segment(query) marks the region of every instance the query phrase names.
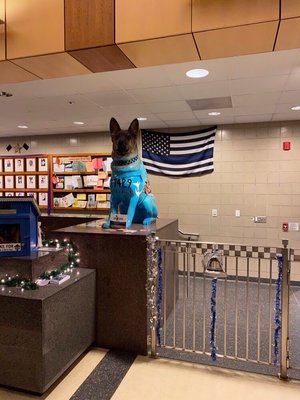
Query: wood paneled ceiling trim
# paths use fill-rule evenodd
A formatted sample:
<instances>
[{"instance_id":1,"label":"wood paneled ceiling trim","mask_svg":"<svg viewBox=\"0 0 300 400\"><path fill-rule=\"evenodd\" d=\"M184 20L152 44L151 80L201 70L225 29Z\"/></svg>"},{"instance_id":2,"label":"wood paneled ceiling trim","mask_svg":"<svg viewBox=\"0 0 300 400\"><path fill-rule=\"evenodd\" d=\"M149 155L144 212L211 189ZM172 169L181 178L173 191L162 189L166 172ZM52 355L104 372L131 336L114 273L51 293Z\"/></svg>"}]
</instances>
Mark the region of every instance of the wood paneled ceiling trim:
<instances>
[{"instance_id":1,"label":"wood paneled ceiling trim","mask_svg":"<svg viewBox=\"0 0 300 400\"><path fill-rule=\"evenodd\" d=\"M182 35L169 37L136 42L132 42L118 45L122 51L131 61L134 64L138 67L152 66L156 65L169 64L191 61L196 61L200 59L192 34L188 34L186 35Z\"/></svg>"},{"instance_id":2,"label":"wood paneled ceiling trim","mask_svg":"<svg viewBox=\"0 0 300 400\"><path fill-rule=\"evenodd\" d=\"M192 0L192 31L195 32L206 31L252 24L277 20L279 19L279 0L225 0L227 1L218 0L214 1L210 0Z\"/></svg>"},{"instance_id":3,"label":"wood paneled ceiling trim","mask_svg":"<svg viewBox=\"0 0 300 400\"><path fill-rule=\"evenodd\" d=\"M36 75L43 79L48 79L55 78L78 75L91 73L91 71L67 53L56 53L58 54L47 55L36 57L32 57L13 60L15 64Z\"/></svg>"},{"instance_id":4,"label":"wood paneled ceiling trim","mask_svg":"<svg viewBox=\"0 0 300 400\"><path fill-rule=\"evenodd\" d=\"M23 69L9 61L4 61L0 62L0 83L14 83L19 82L30 81L39 79L38 77Z\"/></svg>"},{"instance_id":5,"label":"wood paneled ceiling trim","mask_svg":"<svg viewBox=\"0 0 300 400\"><path fill-rule=\"evenodd\" d=\"M135 68L135 66L126 56L119 48L116 44L112 46L108 46L74 51L69 52L73 57L88 68L93 72L101 72L117 70Z\"/></svg>"},{"instance_id":6,"label":"wood paneled ceiling trim","mask_svg":"<svg viewBox=\"0 0 300 400\"><path fill-rule=\"evenodd\" d=\"M300 18L293 18L289 19L281 20L280 24L276 42L275 49L276 51L296 48L300 48Z\"/></svg>"},{"instance_id":7,"label":"wood paneled ceiling trim","mask_svg":"<svg viewBox=\"0 0 300 400\"><path fill-rule=\"evenodd\" d=\"M195 40L200 53L201 59L210 59L227 57L265 52L269 52L273 50L278 25L277 21L255 24L254 24L237 27L221 29L203 32L194 33Z\"/></svg>"}]
</instances>

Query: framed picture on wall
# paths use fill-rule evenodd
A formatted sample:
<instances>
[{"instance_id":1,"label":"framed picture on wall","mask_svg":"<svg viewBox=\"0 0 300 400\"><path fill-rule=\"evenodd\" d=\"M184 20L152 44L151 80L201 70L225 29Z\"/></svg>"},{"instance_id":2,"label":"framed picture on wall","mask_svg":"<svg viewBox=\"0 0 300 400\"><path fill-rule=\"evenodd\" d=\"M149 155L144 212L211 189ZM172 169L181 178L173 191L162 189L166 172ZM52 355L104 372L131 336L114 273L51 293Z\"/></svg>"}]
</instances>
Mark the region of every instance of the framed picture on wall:
<instances>
[{"instance_id":1,"label":"framed picture on wall","mask_svg":"<svg viewBox=\"0 0 300 400\"><path fill-rule=\"evenodd\" d=\"M14 171L13 164L13 159L4 159L4 171L7 172L12 172Z\"/></svg>"},{"instance_id":2,"label":"framed picture on wall","mask_svg":"<svg viewBox=\"0 0 300 400\"><path fill-rule=\"evenodd\" d=\"M5 197L13 197L14 195L14 193L12 192L6 192L5 195Z\"/></svg>"},{"instance_id":3,"label":"framed picture on wall","mask_svg":"<svg viewBox=\"0 0 300 400\"><path fill-rule=\"evenodd\" d=\"M21 175L17 175L15 179L16 179L15 186L17 188L25 188L25 176Z\"/></svg>"},{"instance_id":4,"label":"framed picture on wall","mask_svg":"<svg viewBox=\"0 0 300 400\"><path fill-rule=\"evenodd\" d=\"M14 177L9 175L5 176L5 188L14 188Z\"/></svg>"},{"instance_id":5,"label":"framed picture on wall","mask_svg":"<svg viewBox=\"0 0 300 400\"><path fill-rule=\"evenodd\" d=\"M15 160L14 158L15 170L17 172L23 172L24 170L24 159L20 158L16 158Z\"/></svg>"},{"instance_id":6,"label":"framed picture on wall","mask_svg":"<svg viewBox=\"0 0 300 400\"><path fill-rule=\"evenodd\" d=\"M23 192L16 192L16 197L24 197L25 195L25 193Z\"/></svg>"},{"instance_id":7,"label":"framed picture on wall","mask_svg":"<svg viewBox=\"0 0 300 400\"><path fill-rule=\"evenodd\" d=\"M0 159L0 172L4 171L3 170L3 161L4 160Z\"/></svg>"},{"instance_id":8,"label":"framed picture on wall","mask_svg":"<svg viewBox=\"0 0 300 400\"><path fill-rule=\"evenodd\" d=\"M43 157L38 159L38 171L47 171L48 169L48 159Z\"/></svg>"},{"instance_id":9,"label":"framed picture on wall","mask_svg":"<svg viewBox=\"0 0 300 400\"><path fill-rule=\"evenodd\" d=\"M26 178L26 184L27 188L36 188L36 176L34 175L28 175Z\"/></svg>"},{"instance_id":10,"label":"framed picture on wall","mask_svg":"<svg viewBox=\"0 0 300 400\"><path fill-rule=\"evenodd\" d=\"M0 179L0 188L3 188L3 177L1 174Z\"/></svg>"},{"instance_id":11,"label":"framed picture on wall","mask_svg":"<svg viewBox=\"0 0 300 400\"><path fill-rule=\"evenodd\" d=\"M36 159L34 158L27 158L26 161L26 171L36 171Z\"/></svg>"},{"instance_id":12,"label":"framed picture on wall","mask_svg":"<svg viewBox=\"0 0 300 400\"><path fill-rule=\"evenodd\" d=\"M39 175L39 188L48 188L48 176L46 175Z\"/></svg>"},{"instance_id":13,"label":"framed picture on wall","mask_svg":"<svg viewBox=\"0 0 300 400\"><path fill-rule=\"evenodd\" d=\"M39 193L38 202L39 205L42 206L47 206L48 198L48 194L45 192L41 192L43 193Z\"/></svg>"},{"instance_id":14,"label":"framed picture on wall","mask_svg":"<svg viewBox=\"0 0 300 400\"><path fill-rule=\"evenodd\" d=\"M37 197L37 193L35 192L27 192L26 195L28 197L33 197L36 201Z\"/></svg>"}]
</instances>

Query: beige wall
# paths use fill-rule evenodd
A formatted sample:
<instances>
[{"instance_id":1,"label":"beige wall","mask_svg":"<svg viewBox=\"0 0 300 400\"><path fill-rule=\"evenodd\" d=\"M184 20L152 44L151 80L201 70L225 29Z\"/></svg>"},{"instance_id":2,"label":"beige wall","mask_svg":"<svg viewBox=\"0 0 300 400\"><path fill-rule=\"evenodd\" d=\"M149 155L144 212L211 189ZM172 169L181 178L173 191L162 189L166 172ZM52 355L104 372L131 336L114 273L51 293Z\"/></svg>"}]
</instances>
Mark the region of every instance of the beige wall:
<instances>
[{"instance_id":1,"label":"beige wall","mask_svg":"<svg viewBox=\"0 0 300 400\"><path fill-rule=\"evenodd\" d=\"M264 245L279 246L283 237L289 239L291 246L300 248L300 232L283 233L281 229L282 222L300 222L300 122L247 124L219 126L215 147L215 171L211 174L204 176L180 179L173 179L151 175L150 180L161 218L178 218L180 227L184 231L200 232L200 241L213 241L231 243L244 243L252 245ZM94 133L90 134L41 136L8 139L0 138L0 154L8 154L5 149L8 143L12 143L25 141L31 146L28 152L35 153L85 152L110 151L111 147L110 136L106 133ZM267 224L255 224L251 218L260 215L267 215ZM291 140L291 151L282 151L282 142ZM210 211L215 207L218 211L218 217L212 217ZM241 216L235 217L236 209L240 210Z\"/></svg>"}]
</instances>

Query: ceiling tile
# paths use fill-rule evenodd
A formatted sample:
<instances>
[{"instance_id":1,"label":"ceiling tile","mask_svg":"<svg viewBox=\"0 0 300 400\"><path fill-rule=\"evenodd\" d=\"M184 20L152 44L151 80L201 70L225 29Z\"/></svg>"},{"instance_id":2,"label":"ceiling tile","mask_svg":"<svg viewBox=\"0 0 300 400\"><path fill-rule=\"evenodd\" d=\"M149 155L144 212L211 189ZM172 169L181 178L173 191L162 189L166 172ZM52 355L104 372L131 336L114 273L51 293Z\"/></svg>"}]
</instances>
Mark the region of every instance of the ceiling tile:
<instances>
[{"instance_id":1,"label":"ceiling tile","mask_svg":"<svg viewBox=\"0 0 300 400\"><path fill-rule=\"evenodd\" d=\"M180 85L176 86L177 91L182 95L182 97L188 100L195 99L209 98L229 96L230 94L230 88L229 81L224 81L208 82L200 81L199 84L197 80L193 85Z\"/></svg>"},{"instance_id":2,"label":"ceiling tile","mask_svg":"<svg viewBox=\"0 0 300 400\"><path fill-rule=\"evenodd\" d=\"M273 92L269 93L263 93L259 94L259 96L256 94L240 95L236 95L232 96L232 102L234 107L238 107L249 106L260 104L264 105L265 104L276 104L281 94L281 92Z\"/></svg>"},{"instance_id":3,"label":"ceiling tile","mask_svg":"<svg viewBox=\"0 0 300 400\"><path fill-rule=\"evenodd\" d=\"M241 123L260 122L267 122L272 120L272 115L274 114L264 114L260 115L245 115L235 116L235 118L234 118L236 123Z\"/></svg>"},{"instance_id":4,"label":"ceiling tile","mask_svg":"<svg viewBox=\"0 0 300 400\"><path fill-rule=\"evenodd\" d=\"M289 103L294 102L295 105L300 105L300 90L292 90L290 91L286 91L282 92L280 97L279 99L279 103ZM300 84L300 81L299 82Z\"/></svg>"},{"instance_id":5,"label":"ceiling tile","mask_svg":"<svg viewBox=\"0 0 300 400\"><path fill-rule=\"evenodd\" d=\"M273 92L281 91L284 87L288 77L288 75L281 75L274 77L266 76L262 77L245 79L232 79L230 82L230 91L232 95L252 94L256 93Z\"/></svg>"},{"instance_id":6,"label":"ceiling tile","mask_svg":"<svg viewBox=\"0 0 300 400\"><path fill-rule=\"evenodd\" d=\"M167 87L143 89L127 90L128 93L135 98L136 101L142 103L146 103L158 101L160 102L165 101L169 101L182 100L183 98L175 87L170 86L168 87Z\"/></svg>"},{"instance_id":7,"label":"ceiling tile","mask_svg":"<svg viewBox=\"0 0 300 400\"><path fill-rule=\"evenodd\" d=\"M224 58L226 59L203 60L184 63L165 65L161 67L167 73L169 78L173 84L178 85L187 85L185 84L193 85L202 83L206 83L212 81L221 81L230 77L230 71L232 68L232 63L230 58ZM186 72L192 69L205 69L209 71L209 75L208 75L203 78L196 79L187 77Z\"/></svg>"},{"instance_id":8,"label":"ceiling tile","mask_svg":"<svg viewBox=\"0 0 300 400\"><path fill-rule=\"evenodd\" d=\"M233 57L226 59L228 62L229 77L232 79L256 77L283 75L289 74L297 61L297 57L299 57L299 50L281 50L283 51L261 53L257 56L249 55ZM277 62L274 62L275 58Z\"/></svg>"},{"instance_id":9,"label":"ceiling tile","mask_svg":"<svg viewBox=\"0 0 300 400\"><path fill-rule=\"evenodd\" d=\"M180 114L175 112L163 113L156 113L155 115L160 119L164 121L169 121L174 120L172 121L181 120L189 120L196 119L192 111L189 111L185 112L181 112Z\"/></svg>"},{"instance_id":10,"label":"ceiling tile","mask_svg":"<svg viewBox=\"0 0 300 400\"><path fill-rule=\"evenodd\" d=\"M275 121L282 121L295 120L295 114L294 112L281 112L283 113L279 113L273 114L272 120ZM298 111L297 117L296 119L299 120L300 120L300 112Z\"/></svg>"},{"instance_id":11,"label":"ceiling tile","mask_svg":"<svg viewBox=\"0 0 300 400\"><path fill-rule=\"evenodd\" d=\"M276 109L276 105L274 104L266 104L263 106L259 104L255 105L241 107L238 107L234 108L234 114L235 116L242 115L256 115L258 116L262 114L267 114L274 113Z\"/></svg>"},{"instance_id":12,"label":"ceiling tile","mask_svg":"<svg viewBox=\"0 0 300 400\"><path fill-rule=\"evenodd\" d=\"M99 91L85 94L84 97L97 104L101 106L127 105L135 103L135 101L132 96L131 96L123 90L117 90L113 91Z\"/></svg>"},{"instance_id":13,"label":"ceiling tile","mask_svg":"<svg viewBox=\"0 0 300 400\"><path fill-rule=\"evenodd\" d=\"M171 86L172 82L168 76L168 75L162 66L157 66L153 67L148 67L117 71L109 72L108 71L107 75L113 82L121 88L126 89L153 88L164 86Z\"/></svg>"},{"instance_id":14,"label":"ceiling tile","mask_svg":"<svg viewBox=\"0 0 300 400\"><path fill-rule=\"evenodd\" d=\"M167 102L156 102L144 104L145 109L150 111L149 112L157 113L162 112L175 112L190 111L190 108L186 102L187 101L169 101Z\"/></svg>"},{"instance_id":15,"label":"ceiling tile","mask_svg":"<svg viewBox=\"0 0 300 400\"><path fill-rule=\"evenodd\" d=\"M204 125L215 125L226 124L230 124L235 122L235 117L233 116L219 115L221 116L217 116L208 118L199 118L200 123Z\"/></svg>"},{"instance_id":16,"label":"ceiling tile","mask_svg":"<svg viewBox=\"0 0 300 400\"><path fill-rule=\"evenodd\" d=\"M198 120L196 119L192 119L190 120L186 119L182 121L180 120L175 121L173 120L169 120L164 121L167 127L172 129L173 128L193 127L197 127L200 125Z\"/></svg>"},{"instance_id":17,"label":"ceiling tile","mask_svg":"<svg viewBox=\"0 0 300 400\"><path fill-rule=\"evenodd\" d=\"M221 113L220 115L216 116L209 116L208 113L211 112L216 111L216 109L202 110L197 111L193 111L195 116L199 119L201 120L204 118L211 119L209 120L216 118L214 119L219 119L224 117L231 116L234 114L233 108L227 108L225 109L218 109L217 111Z\"/></svg>"}]
</instances>

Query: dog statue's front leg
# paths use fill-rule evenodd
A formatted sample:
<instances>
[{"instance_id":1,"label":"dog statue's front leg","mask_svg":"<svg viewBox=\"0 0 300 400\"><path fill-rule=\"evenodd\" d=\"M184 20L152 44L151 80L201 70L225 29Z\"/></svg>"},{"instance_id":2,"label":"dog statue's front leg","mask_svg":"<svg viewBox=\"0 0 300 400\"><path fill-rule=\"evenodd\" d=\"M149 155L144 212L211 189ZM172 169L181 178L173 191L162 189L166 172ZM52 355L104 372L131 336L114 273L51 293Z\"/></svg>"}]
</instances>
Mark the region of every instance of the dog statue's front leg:
<instances>
[{"instance_id":1,"label":"dog statue's front leg","mask_svg":"<svg viewBox=\"0 0 300 400\"><path fill-rule=\"evenodd\" d=\"M114 205L112 197L111 196L111 201L109 215L107 219L103 224L102 222L102 228L106 229L110 228L110 215L112 214L116 214L116 207Z\"/></svg>"},{"instance_id":2,"label":"dog statue's front leg","mask_svg":"<svg viewBox=\"0 0 300 400\"><path fill-rule=\"evenodd\" d=\"M129 204L128 210L127 212L126 225L126 229L127 229L131 226L134 216L137 205L139 198L139 197L135 195L136 196L131 197Z\"/></svg>"}]
</instances>

